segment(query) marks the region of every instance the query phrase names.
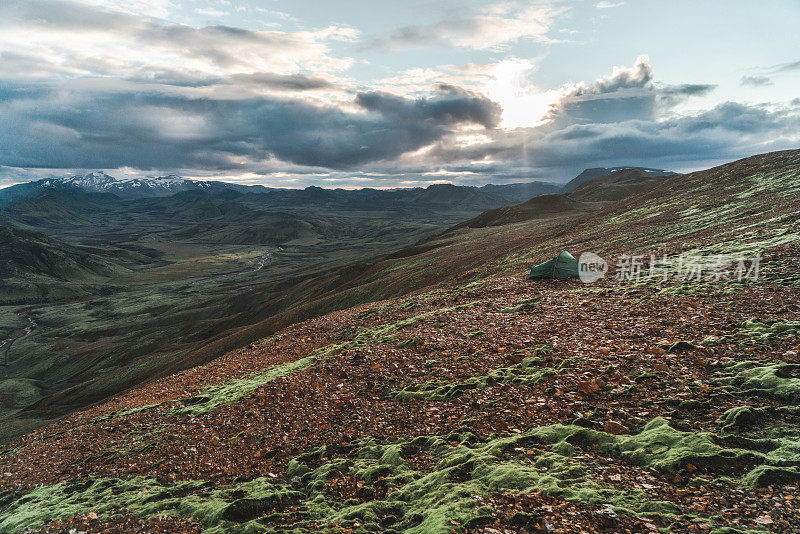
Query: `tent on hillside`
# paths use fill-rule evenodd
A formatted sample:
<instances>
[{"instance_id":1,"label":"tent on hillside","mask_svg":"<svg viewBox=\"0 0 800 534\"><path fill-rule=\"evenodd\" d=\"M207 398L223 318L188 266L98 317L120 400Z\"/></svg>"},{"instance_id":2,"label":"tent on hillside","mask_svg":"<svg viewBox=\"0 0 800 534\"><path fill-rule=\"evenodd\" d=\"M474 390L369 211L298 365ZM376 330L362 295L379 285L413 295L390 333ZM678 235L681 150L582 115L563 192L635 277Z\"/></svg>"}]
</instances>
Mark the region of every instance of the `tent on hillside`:
<instances>
[{"instance_id":1,"label":"tent on hillside","mask_svg":"<svg viewBox=\"0 0 800 534\"><path fill-rule=\"evenodd\" d=\"M562 250L556 257L535 266L531 270L528 279L552 278L560 278L558 279L577 277L579 276L579 271L578 260L574 257L566 250Z\"/></svg>"}]
</instances>

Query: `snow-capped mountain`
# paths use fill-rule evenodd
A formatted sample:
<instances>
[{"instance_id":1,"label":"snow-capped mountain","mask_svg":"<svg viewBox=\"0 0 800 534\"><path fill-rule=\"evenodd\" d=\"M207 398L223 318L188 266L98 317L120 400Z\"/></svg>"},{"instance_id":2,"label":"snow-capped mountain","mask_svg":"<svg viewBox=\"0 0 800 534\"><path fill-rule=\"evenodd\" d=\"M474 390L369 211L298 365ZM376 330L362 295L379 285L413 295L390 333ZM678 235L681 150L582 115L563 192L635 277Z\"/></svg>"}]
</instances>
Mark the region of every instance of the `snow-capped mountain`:
<instances>
[{"instance_id":1,"label":"snow-capped mountain","mask_svg":"<svg viewBox=\"0 0 800 534\"><path fill-rule=\"evenodd\" d=\"M242 192L248 191L261 192L269 190L260 186L244 186L216 181L202 181L187 179L176 175L158 176L149 176L142 178L117 178L100 171L60 178L49 178L21 184L0 190L0 207L20 199L36 195L46 189L84 192L89 193L108 193L122 198L131 199L169 196L186 191L201 191L218 192L232 190Z\"/></svg>"},{"instance_id":2,"label":"snow-capped mountain","mask_svg":"<svg viewBox=\"0 0 800 534\"><path fill-rule=\"evenodd\" d=\"M120 182L115 178L108 175L101 171L97 172L93 172L83 175L78 175L67 178L59 179L53 181L60 181L65 184L74 186L86 190L102 191L106 189L112 184Z\"/></svg>"},{"instance_id":3,"label":"snow-capped mountain","mask_svg":"<svg viewBox=\"0 0 800 534\"><path fill-rule=\"evenodd\" d=\"M95 192L110 193L125 197L166 196L189 190L204 190L209 188L211 182L195 181L172 175L159 177L149 176L142 178L119 179L99 171L58 179L48 179L41 182L43 187L74 187L86 192Z\"/></svg>"}]
</instances>

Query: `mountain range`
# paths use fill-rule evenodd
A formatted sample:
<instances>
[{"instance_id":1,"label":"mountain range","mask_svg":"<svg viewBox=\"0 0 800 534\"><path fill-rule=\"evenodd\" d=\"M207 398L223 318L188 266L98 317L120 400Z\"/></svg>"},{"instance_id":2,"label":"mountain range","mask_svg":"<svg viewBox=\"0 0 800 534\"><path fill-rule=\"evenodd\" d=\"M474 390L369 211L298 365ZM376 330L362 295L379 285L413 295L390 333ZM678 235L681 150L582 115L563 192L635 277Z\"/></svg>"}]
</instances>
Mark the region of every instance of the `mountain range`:
<instances>
[{"instance_id":1,"label":"mountain range","mask_svg":"<svg viewBox=\"0 0 800 534\"><path fill-rule=\"evenodd\" d=\"M200 191L221 193L225 191L254 192L265 192L271 189L261 186L244 186L218 181L202 181L186 179L173 175L154 177L119 179L100 171L60 178L48 178L14 185L0 190L0 207L20 199L35 196L47 190L68 191L78 191L90 193L108 193L123 198L132 199L170 196L180 192L193 191Z\"/></svg>"},{"instance_id":2,"label":"mountain range","mask_svg":"<svg viewBox=\"0 0 800 534\"><path fill-rule=\"evenodd\" d=\"M311 186L305 189L278 189L255 185L244 185L218 181L206 181L187 179L174 175L154 177L120 179L100 171L60 178L48 178L14 185L0 190L0 208L18 200L35 196L49 190L62 191L79 191L87 193L108 193L124 199L134 199L166 197L179 193L198 192L235 197L240 194L257 195L266 194L269 198L268 203L275 205L296 205L330 203L350 204L356 207L377 203L381 208L405 203L413 205L421 200L435 204L458 202L466 202L470 207L519 203L538 195L559 192L562 187L554 183L538 181L498 185L490 184L479 187L453 186L447 184L433 185L426 189L414 188L393 190L363 189L359 190L327 189Z\"/></svg>"},{"instance_id":3,"label":"mountain range","mask_svg":"<svg viewBox=\"0 0 800 534\"><path fill-rule=\"evenodd\" d=\"M244 185L218 181L206 181L187 179L174 175L139 178L117 178L100 171L60 178L48 178L14 185L0 190L0 209L23 199L35 197L48 191L59 191L108 194L127 200L168 197L180 193L203 193L224 198L249 200L271 206L326 206L338 209L374 209L385 210L435 208L459 206L466 210L482 210L521 203L539 195L570 192L588 179L635 167L589 168L565 185L542 181L501 184L489 184L478 187L435 184L425 188L383 190L367 188L358 190L327 189L311 186L304 189L279 189L256 185ZM640 170L650 176L662 176L674 174L670 171L643 168Z\"/></svg>"}]
</instances>

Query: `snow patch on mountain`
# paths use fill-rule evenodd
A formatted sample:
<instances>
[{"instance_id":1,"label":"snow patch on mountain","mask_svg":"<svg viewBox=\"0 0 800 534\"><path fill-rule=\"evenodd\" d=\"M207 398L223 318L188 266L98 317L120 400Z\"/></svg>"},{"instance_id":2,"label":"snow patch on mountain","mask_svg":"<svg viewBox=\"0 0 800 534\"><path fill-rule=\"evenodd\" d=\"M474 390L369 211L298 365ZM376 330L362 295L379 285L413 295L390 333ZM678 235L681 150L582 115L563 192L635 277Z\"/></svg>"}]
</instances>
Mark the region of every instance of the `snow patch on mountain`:
<instances>
[{"instance_id":1,"label":"snow patch on mountain","mask_svg":"<svg viewBox=\"0 0 800 534\"><path fill-rule=\"evenodd\" d=\"M192 180L175 175L159 176L149 176L142 178L132 178L120 179L109 175L101 171L84 174L61 178L51 178L39 181L38 186L45 188L76 188L86 192L112 193L121 196L166 196L185 191L198 190L207 190L212 183Z\"/></svg>"}]
</instances>

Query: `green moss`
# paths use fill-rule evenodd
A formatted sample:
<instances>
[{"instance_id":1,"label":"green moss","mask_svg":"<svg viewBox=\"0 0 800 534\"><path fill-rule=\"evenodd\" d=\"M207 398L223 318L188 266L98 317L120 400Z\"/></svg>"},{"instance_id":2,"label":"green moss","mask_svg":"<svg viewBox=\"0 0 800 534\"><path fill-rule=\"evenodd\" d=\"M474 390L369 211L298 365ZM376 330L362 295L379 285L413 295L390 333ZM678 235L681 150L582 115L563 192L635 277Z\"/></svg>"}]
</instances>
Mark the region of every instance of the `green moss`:
<instances>
[{"instance_id":1,"label":"green moss","mask_svg":"<svg viewBox=\"0 0 800 534\"><path fill-rule=\"evenodd\" d=\"M123 507L130 513L146 518L163 515L196 518L208 528L207 532L244 532L263 531L262 527L251 520L270 511L280 511L299 502L304 494L282 484L276 484L267 479L259 478L233 486L211 490L206 482L198 481L180 482L170 486L165 486L150 478L137 477L125 481L117 479L99 479L73 480L52 486L36 489L11 504L8 512L0 515L0 531L15 531L28 528L77 513L95 512L102 517Z\"/></svg>"},{"instance_id":2,"label":"green moss","mask_svg":"<svg viewBox=\"0 0 800 534\"><path fill-rule=\"evenodd\" d=\"M501 313L514 313L530 309L535 307L541 299L539 296L535 298L527 299L520 302L514 306L505 308L501 310L500 309Z\"/></svg>"},{"instance_id":3,"label":"green moss","mask_svg":"<svg viewBox=\"0 0 800 534\"><path fill-rule=\"evenodd\" d=\"M260 372L253 373L244 378L225 382L221 384L204 388L197 396L183 400L183 406L172 411L172 415L183 415L195 417L214 410L220 406L236 402L270 381L309 367L317 362L319 356L323 356L327 353L319 352L295 361L276 365Z\"/></svg>"},{"instance_id":4,"label":"green moss","mask_svg":"<svg viewBox=\"0 0 800 534\"><path fill-rule=\"evenodd\" d=\"M744 483L753 487L765 487L773 485L784 485L800 481L800 470L795 468L765 465L760 465L748 473L743 479Z\"/></svg>"},{"instance_id":5,"label":"green moss","mask_svg":"<svg viewBox=\"0 0 800 534\"><path fill-rule=\"evenodd\" d=\"M388 395L400 399L422 399L444 401L448 400L465 391L484 388L495 383L505 383L528 386L544 381L558 373L556 369L544 366L544 361L538 356L529 356L518 364L494 369L486 375L472 377L460 382L453 382L429 381L418 385L412 384L400 390L393 391ZM539 355L549 350L549 346L541 346L532 350Z\"/></svg>"},{"instance_id":6,"label":"green moss","mask_svg":"<svg viewBox=\"0 0 800 534\"><path fill-rule=\"evenodd\" d=\"M744 467L763 462L763 454L745 450L726 449L716 444L711 433L703 432L691 433L681 432L672 428L665 419L657 418L652 421L637 435L619 439L615 451L617 455L633 464L652 467L670 476L683 472L690 463L698 467L713 467L724 464Z\"/></svg>"},{"instance_id":7,"label":"green moss","mask_svg":"<svg viewBox=\"0 0 800 534\"><path fill-rule=\"evenodd\" d=\"M800 399L800 365L794 364L773 364L765 366L757 366L742 370L733 376L731 383L747 394L777 398L783 401L797 403Z\"/></svg>"},{"instance_id":8,"label":"green moss","mask_svg":"<svg viewBox=\"0 0 800 534\"><path fill-rule=\"evenodd\" d=\"M594 505L611 506L617 513L669 520L677 515L693 518L673 503L655 500L645 491L605 485L577 449L589 447L636 465L655 468L668 476L686 472L686 466L740 465L744 470L742 484L760 486L800 480L800 471L773 456L777 449L766 453L720 445L719 437L707 432L681 432L671 427L666 420L657 417L635 436L617 436L572 425L551 425L508 436L484 440L464 430L440 436L424 436L385 443L367 437L346 445L330 445L311 450L289 462L285 477L253 480L215 488L202 481L181 482L167 487L150 478L74 480L35 489L24 495L1 495L0 531L19 531L78 513L96 512L102 517L121 507L143 518L165 515L197 518L211 532L258 532L289 523L296 532L342 527L361 532L394 530L415 533L446 533L491 519L491 511L481 507L475 496L489 496L501 492L529 492L538 490L558 498ZM344 474L360 482L353 499L339 500L329 492L330 481ZM412 467L411 458L426 457L423 469Z\"/></svg>"},{"instance_id":9,"label":"green moss","mask_svg":"<svg viewBox=\"0 0 800 534\"><path fill-rule=\"evenodd\" d=\"M783 469L783 465L797 465L800 461L800 444L794 439L751 440L747 439L727 439L708 432L682 432L672 428L664 418L655 418L639 434L628 436L614 436L601 432L574 426L564 426L556 425L535 430L533 434L562 454L569 455L573 453L576 446L596 445L601 450L635 465L654 468L668 476L687 473L687 464L713 471L717 469L742 473L741 482L746 485L759 485L770 479L774 484L791 478L794 468ZM784 477L769 477L776 473L778 468Z\"/></svg>"},{"instance_id":10,"label":"green moss","mask_svg":"<svg viewBox=\"0 0 800 534\"><path fill-rule=\"evenodd\" d=\"M722 433L735 433L742 436L749 437L780 438L800 438L800 407L792 406L766 406L762 407L740 406L728 410L722 415Z\"/></svg>"},{"instance_id":11,"label":"green moss","mask_svg":"<svg viewBox=\"0 0 800 534\"><path fill-rule=\"evenodd\" d=\"M753 319L749 319L743 323L740 332L748 335L755 340L763 342L770 342L773 338L783 336L797 336L800 331L800 321L792 321L784 322L776 320L767 320L763 322Z\"/></svg>"},{"instance_id":12,"label":"green moss","mask_svg":"<svg viewBox=\"0 0 800 534\"><path fill-rule=\"evenodd\" d=\"M703 347L710 347L722 345L724 342L724 338L716 336L710 335L704 338L700 343Z\"/></svg>"},{"instance_id":13,"label":"green moss","mask_svg":"<svg viewBox=\"0 0 800 534\"><path fill-rule=\"evenodd\" d=\"M90 422L96 423L127 416L146 411L157 407L164 403L146 405L124 409L113 412L95 418Z\"/></svg>"},{"instance_id":14,"label":"green moss","mask_svg":"<svg viewBox=\"0 0 800 534\"><path fill-rule=\"evenodd\" d=\"M712 530L709 534L764 534L769 531L763 530L744 530L738 529L731 527L724 527Z\"/></svg>"},{"instance_id":15,"label":"green moss","mask_svg":"<svg viewBox=\"0 0 800 534\"><path fill-rule=\"evenodd\" d=\"M669 503L648 500L642 491L620 491L597 484L589 468L561 454L536 446L530 458L517 452L522 447L530 447L543 441L535 430L530 433L481 442L468 432L418 438L402 443L380 444L370 439L359 441L349 455L352 464L349 473L367 484L395 488L382 499L349 505L337 509L330 501L316 498L317 508L308 512L313 516L320 514L333 523L357 520L361 525L383 525L388 514L392 516L392 528L406 532L451 532L455 525L465 526L489 517L486 510L479 510L474 497L504 491L530 491L538 489L563 498L594 504L614 502L622 509L638 510L645 516L673 515L678 509ZM348 464L337 461L324 464L303 477L303 482L317 488L323 488L327 479ZM436 465L427 472L413 471L403 459L405 449L427 454ZM558 429L548 428L551 433L562 434Z\"/></svg>"}]
</instances>

